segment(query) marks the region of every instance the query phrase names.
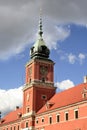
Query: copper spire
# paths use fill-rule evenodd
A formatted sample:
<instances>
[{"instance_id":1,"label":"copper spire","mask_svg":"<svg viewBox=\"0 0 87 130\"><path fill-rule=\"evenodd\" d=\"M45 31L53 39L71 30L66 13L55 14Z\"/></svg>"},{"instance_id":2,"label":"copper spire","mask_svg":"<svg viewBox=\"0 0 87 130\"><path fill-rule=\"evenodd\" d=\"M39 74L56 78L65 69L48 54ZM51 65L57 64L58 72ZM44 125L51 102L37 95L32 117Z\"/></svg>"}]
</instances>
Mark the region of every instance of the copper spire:
<instances>
[{"instance_id":1,"label":"copper spire","mask_svg":"<svg viewBox=\"0 0 87 130\"><path fill-rule=\"evenodd\" d=\"M44 38L42 38L43 32L42 26L43 28L42 23L42 9L40 7L40 12L39 25L39 32L38 30L39 38L42 39Z\"/></svg>"}]
</instances>

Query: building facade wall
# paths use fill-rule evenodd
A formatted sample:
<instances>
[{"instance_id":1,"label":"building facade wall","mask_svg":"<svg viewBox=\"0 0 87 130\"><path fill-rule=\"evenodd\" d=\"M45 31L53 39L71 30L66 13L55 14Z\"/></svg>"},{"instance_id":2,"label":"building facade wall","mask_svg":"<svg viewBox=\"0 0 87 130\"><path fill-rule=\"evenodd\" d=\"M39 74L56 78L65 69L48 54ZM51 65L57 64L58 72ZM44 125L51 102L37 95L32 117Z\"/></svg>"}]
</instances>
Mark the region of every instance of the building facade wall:
<instances>
[{"instance_id":1,"label":"building facade wall","mask_svg":"<svg viewBox=\"0 0 87 130\"><path fill-rule=\"evenodd\" d=\"M87 102L84 103L84 101L82 102L77 105L78 104L74 104L71 106L63 107L62 109L62 107L58 109L58 107L56 110L52 110L45 113L37 114L36 114L34 126L35 130L54 130L52 129L56 130L57 129L62 130L66 129L64 130L87 130ZM27 115L27 116L19 118L21 119L14 122L11 122L7 124L5 124L1 126L0 125L0 130L20 130L24 129L27 130L24 128L31 128L32 124L32 119L31 117ZM78 118L75 117L75 111L78 111ZM66 113L68 113L68 120L66 120L66 116L65 118ZM57 116L59 116L59 120L57 120ZM51 117L51 121L50 119ZM34 130L33 128L32 130Z\"/></svg>"},{"instance_id":2,"label":"building facade wall","mask_svg":"<svg viewBox=\"0 0 87 130\"><path fill-rule=\"evenodd\" d=\"M66 129L64 130L86 130L87 126L86 122L87 120L87 101L86 103L82 103L78 105L76 105L74 104L73 106L65 108L63 108L51 111L46 114L37 115L35 125L36 123L36 128L37 130L41 130L43 128L45 130L49 130L53 129L57 130L56 129L62 130ZM78 111L78 117L76 117L75 112L76 111ZM66 120L66 113L68 113L68 120ZM57 115L59 115L59 122L57 119ZM52 118L52 122L50 124L50 117ZM42 119L44 119L44 122L42 122ZM38 119L38 124L37 122Z\"/></svg>"}]
</instances>

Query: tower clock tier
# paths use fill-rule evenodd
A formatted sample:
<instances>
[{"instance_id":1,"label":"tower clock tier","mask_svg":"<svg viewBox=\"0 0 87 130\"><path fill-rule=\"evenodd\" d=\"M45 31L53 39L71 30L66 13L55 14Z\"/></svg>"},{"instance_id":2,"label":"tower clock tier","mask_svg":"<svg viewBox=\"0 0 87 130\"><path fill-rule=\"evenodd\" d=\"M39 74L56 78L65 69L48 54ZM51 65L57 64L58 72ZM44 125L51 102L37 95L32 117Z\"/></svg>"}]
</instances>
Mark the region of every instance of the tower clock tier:
<instances>
[{"instance_id":1,"label":"tower clock tier","mask_svg":"<svg viewBox=\"0 0 87 130\"><path fill-rule=\"evenodd\" d=\"M54 62L48 59L44 60L45 59L33 59L28 63L26 65L26 84L33 83L31 82L35 82L40 83L38 82L43 83L53 83L53 79L54 81L53 76L54 78L53 74L54 68L53 69L54 63Z\"/></svg>"}]
</instances>

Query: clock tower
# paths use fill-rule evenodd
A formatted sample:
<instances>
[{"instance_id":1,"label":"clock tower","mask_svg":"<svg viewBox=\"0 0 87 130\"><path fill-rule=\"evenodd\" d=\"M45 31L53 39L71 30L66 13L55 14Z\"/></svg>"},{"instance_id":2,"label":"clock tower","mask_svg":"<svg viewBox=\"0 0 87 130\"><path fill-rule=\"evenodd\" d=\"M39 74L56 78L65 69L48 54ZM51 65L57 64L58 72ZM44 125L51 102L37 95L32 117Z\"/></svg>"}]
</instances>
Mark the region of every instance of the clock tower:
<instances>
[{"instance_id":1,"label":"clock tower","mask_svg":"<svg viewBox=\"0 0 87 130\"><path fill-rule=\"evenodd\" d=\"M51 60L49 58L50 51L46 45L43 39L42 34L43 34L42 27L42 19L40 16L39 29L39 33L38 31L39 36L37 40L33 46L31 47L30 51L30 55L31 59L30 60L26 65L26 78L25 85L23 89L23 115L24 117L29 116L34 116L37 111L44 105L45 105L48 100L55 94L54 79L54 62ZM31 126L35 125L33 124L34 120L31 124Z\"/></svg>"}]
</instances>

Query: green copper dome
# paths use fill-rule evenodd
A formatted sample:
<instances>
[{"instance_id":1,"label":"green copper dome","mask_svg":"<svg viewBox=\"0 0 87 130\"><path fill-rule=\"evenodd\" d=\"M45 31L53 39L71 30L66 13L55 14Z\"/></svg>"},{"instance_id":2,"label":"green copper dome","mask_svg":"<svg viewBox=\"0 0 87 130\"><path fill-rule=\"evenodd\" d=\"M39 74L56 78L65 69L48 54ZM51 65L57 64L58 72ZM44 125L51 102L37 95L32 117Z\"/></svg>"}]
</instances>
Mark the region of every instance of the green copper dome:
<instances>
[{"instance_id":1,"label":"green copper dome","mask_svg":"<svg viewBox=\"0 0 87 130\"><path fill-rule=\"evenodd\" d=\"M37 50L42 46L46 46L44 40L42 39L38 39L34 45L35 49L35 51L39 51Z\"/></svg>"},{"instance_id":2,"label":"green copper dome","mask_svg":"<svg viewBox=\"0 0 87 130\"><path fill-rule=\"evenodd\" d=\"M49 58L49 56L50 52L43 39L41 38L39 39L38 39L31 49L30 52L31 59L32 58L36 57L35 58L37 57L40 58Z\"/></svg>"}]
</instances>

